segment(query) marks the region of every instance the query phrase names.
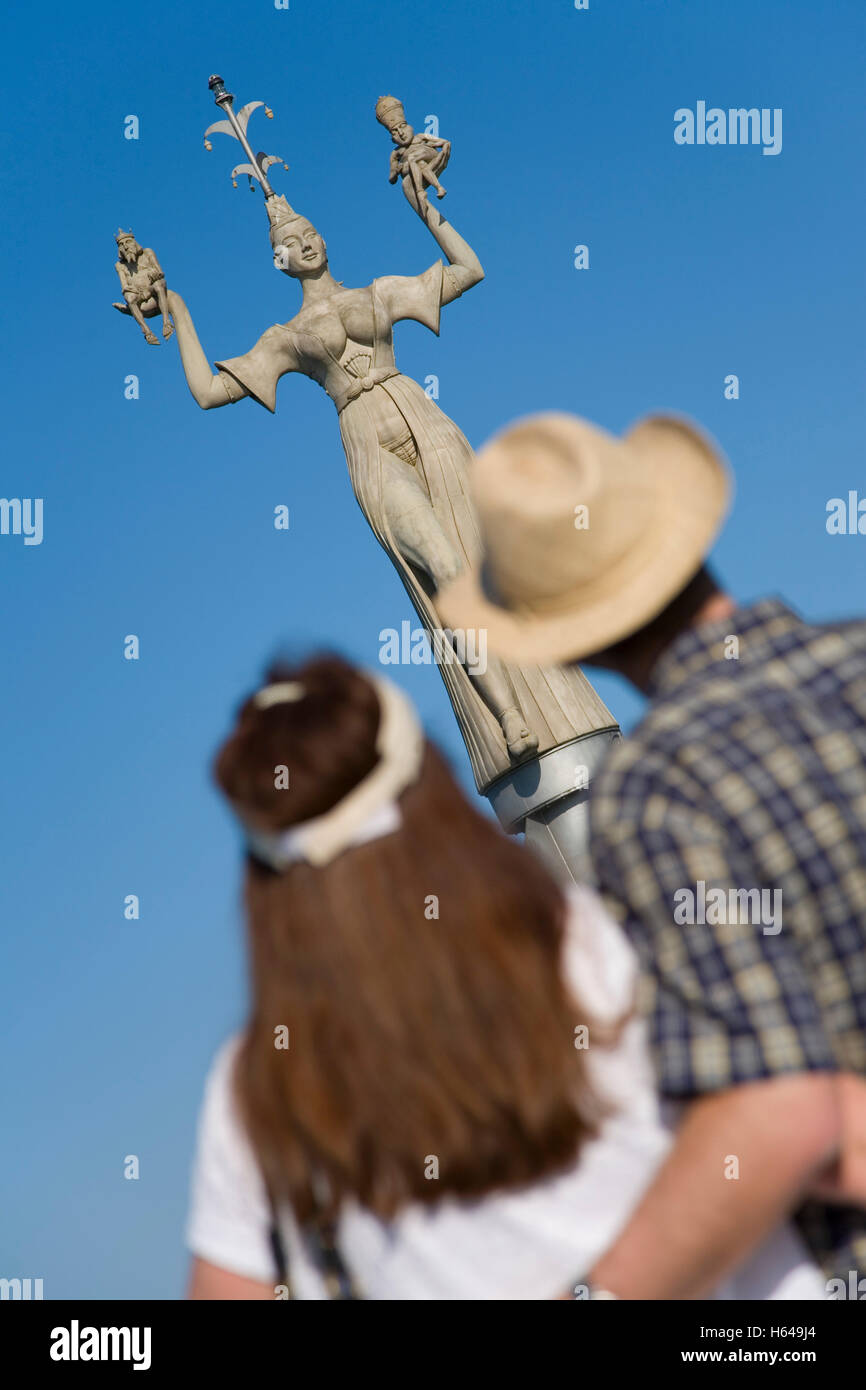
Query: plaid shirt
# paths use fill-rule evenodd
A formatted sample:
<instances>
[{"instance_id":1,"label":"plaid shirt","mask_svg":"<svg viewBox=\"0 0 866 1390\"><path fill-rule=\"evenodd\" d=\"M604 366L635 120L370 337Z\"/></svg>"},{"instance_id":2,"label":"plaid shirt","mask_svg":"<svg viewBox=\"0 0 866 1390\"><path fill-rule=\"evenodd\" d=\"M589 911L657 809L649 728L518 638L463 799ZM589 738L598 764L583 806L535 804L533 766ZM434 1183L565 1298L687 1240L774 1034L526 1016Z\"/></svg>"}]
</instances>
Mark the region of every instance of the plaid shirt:
<instances>
[{"instance_id":1,"label":"plaid shirt","mask_svg":"<svg viewBox=\"0 0 866 1390\"><path fill-rule=\"evenodd\" d=\"M600 771L590 803L590 851L599 888L641 957L641 1008L647 1017L662 1095L680 1100L785 1073L807 1070L844 1070L866 1075L866 621L811 627L777 600L765 600L722 621L690 629L670 646L653 669L650 710L631 738L617 745ZM866 1212L810 1203L798 1214L803 1235L827 1274L847 1279L850 1269L866 1273Z\"/></svg>"}]
</instances>

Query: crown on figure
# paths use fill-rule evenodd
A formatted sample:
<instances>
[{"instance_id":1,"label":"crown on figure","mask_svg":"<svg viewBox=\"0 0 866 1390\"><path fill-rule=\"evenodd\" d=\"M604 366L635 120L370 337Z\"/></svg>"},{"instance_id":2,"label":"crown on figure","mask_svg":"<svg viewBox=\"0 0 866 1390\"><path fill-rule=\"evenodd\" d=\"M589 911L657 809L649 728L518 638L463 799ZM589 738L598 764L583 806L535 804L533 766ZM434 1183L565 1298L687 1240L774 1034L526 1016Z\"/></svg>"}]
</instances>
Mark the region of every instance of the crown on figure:
<instances>
[{"instance_id":1,"label":"crown on figure","mask_svg":"<svg viewBox=\"0 0 866 1390\"><path fill-rule=\"evenodd\" d=\"M124 241L129 240L135 241L135 237L131 229L125 231L119 227L115 239L117 245Z\"/></svg>"},{"instance_id":2,"label":"crown on figure","mask_svg":"<svg viewBox=\"0 0 866 1390\"><path fill-rule=\"evenodd\" d=\"M272 244L276 243L277 235L283 228L292 223L306 220L292 208L284 196L278 195L272 195L265 204L270 226L270 237Z\"/></svg>"},{"instance_id":3,"label":"crown on figure","mask_svg":"<svg viewBox=\"0 0 866 1390\"><path fill-rule=\"evenodd\" d=\"M376 119L390 131L401 125L406 123L405 113L402 103L393 96L387 95L379 98L375 109Z\"/></svg>"}]
</instances>

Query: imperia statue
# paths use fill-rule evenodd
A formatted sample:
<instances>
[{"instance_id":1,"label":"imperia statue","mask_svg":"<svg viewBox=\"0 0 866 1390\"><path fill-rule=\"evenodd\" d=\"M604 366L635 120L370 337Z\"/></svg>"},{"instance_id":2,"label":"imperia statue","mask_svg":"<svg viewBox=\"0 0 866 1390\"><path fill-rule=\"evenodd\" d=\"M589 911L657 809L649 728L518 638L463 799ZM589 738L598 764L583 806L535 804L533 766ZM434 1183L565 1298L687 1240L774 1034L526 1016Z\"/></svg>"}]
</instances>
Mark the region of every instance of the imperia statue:
<instances>
[{"instance_id":1,"label":"imperia statue","mask_svg":"<svg viewBox=\"0 0 866 1390\"><path fill-rule=\"evenodd\" d=\"M400 320L413 319L439 334L441 310L483 280L482 265L466 241L426 198L419 170L408 166L402 177L403 192L443 253L428 268L413 276L384 275L359 288L344 287L331 273L325 241L312 222L273 191L266 170L278 157L254 154L245 134L250 115L262 103L251 103L237 112L221 78L213 77L209 85L227 118L206 131L230 134L242 143L249 161L231 171L257 180L264 194L272 252L277 268L300 285L302 303L292 318L269 327L249 350L211 364L201 347L189 310L178 293L167 291L187 384L198 406L209 411L249 399L273 413L280 378L298 372L316 382L333 400L354 493L367 521L396 568L427 631L440 632L436 593L465 567L478 563L479 536L466 482L474 454L464 435L415 381L401 373L395 362L393 332ZM518 764L595 731L616 729L616 722L580 671L511 666L491 658L483 675L455 661L439 663L482 792Z\"/></svg>"}]
</instances>

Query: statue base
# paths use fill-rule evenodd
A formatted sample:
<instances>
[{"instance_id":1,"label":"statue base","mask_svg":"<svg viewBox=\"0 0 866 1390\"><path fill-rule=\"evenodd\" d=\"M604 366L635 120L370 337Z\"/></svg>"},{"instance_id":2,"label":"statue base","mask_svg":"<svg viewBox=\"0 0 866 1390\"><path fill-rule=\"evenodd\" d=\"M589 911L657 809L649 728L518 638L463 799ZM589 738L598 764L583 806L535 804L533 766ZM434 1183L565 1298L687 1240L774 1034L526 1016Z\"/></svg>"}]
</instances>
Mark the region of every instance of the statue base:
<instances>
[{"instance_id":1,"label":"statue base","mask_svg":"<svg viewBox=\"0 0 866 1390\"><path fill-rule=\"evenodd\" d=\"M540 854L556 877L565 883L578 882L584 878L589 836L589 800L592 777L609 752L611 746L623 737L617 724L561 744L518 766L489 785L484 791L503 828L510 834L524 833L526 843Z\"/></svg>"}]
</instances>

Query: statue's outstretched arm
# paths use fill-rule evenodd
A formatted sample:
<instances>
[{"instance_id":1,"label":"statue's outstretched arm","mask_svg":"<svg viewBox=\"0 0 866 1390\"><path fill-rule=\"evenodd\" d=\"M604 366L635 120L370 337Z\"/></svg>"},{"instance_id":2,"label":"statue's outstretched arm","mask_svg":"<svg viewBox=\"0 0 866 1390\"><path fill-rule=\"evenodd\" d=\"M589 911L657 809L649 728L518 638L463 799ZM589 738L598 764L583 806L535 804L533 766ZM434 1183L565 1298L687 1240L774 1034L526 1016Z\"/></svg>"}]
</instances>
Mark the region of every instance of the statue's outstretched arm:
<instances>
[{"instance_id":1,"label":"statue's outstretched arm","mask_svg":"<svg viewBox=\"0 0 866 1390\"><path fill-rule=\"evenodd\" d=\"M203 409L210 409L240 400L249 393L235 379L223 372L214 373L199 341L192 319L183 299L175 291L169 291L167 296L178 339L182 363L189 388L198 405Z\"/></svg>"},{"instance_id":2,"label":"statue's outstretched arm","mask_svg":"<svg viewBox=\"0 0 866 1390\"><path fill-rule=\"evenodd\" d=\"M443 282L442 302L447 303L478 283L484 278L483 266L470 246L456 230L424 196L419 203L411 181L408 177L403 179L403 189L407 199L425 223L444 253L452 269L452 274L456 287Z\"/></svg>"}]
</instances>

